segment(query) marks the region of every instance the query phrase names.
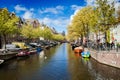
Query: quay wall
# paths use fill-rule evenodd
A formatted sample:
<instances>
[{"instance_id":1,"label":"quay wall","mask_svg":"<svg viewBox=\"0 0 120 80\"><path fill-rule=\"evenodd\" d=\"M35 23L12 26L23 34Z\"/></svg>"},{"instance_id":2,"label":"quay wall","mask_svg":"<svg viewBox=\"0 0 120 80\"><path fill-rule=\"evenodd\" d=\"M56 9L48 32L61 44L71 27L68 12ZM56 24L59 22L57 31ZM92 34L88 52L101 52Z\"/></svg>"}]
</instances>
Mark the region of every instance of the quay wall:
<instances>
[{"instance_id":1,"label":"quay wall","mask_svg":"<svg viewBox=\"0 0 120 80\"><path fill-rule=\"evenodd\" d=\"M110 51L96 51L90 50L91 56L93 58L99 62L107 65L115 67L120 68L120 52Z\"/></svg>"}]
</instances>

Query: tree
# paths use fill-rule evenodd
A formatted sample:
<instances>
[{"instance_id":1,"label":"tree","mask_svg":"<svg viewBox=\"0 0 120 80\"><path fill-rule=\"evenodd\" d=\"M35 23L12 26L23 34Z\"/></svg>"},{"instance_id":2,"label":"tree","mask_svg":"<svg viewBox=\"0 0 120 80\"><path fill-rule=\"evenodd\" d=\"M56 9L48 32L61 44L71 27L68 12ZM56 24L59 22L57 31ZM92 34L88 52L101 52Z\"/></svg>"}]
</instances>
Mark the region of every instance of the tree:
<instances>
[{"instance_id":1,"label":"tree","mask_svg":"<svg viewBox=\"0 0 120 80\"><path fill-rule=\"evenodd\" d=\"M22 25L21 32L22 36L26 37L24 38L32 39L34 36L33 32L34 34L34 28L32 26L28 25L24 25L23 27Z\"/></svg>"},{"instance_id":2,"label":"tree","mask_svg":"<svg viewBox=\"0 0 120 80\"><path fill-rule=\"evenodd\" d=\"M43 32L43 31L40 26L39 26L35 28L33 26L29 25L23 25L20 32L21 32L21 35L28 39L29 43L31 39L37 39L42 36Z\"/></svg>"},{"instance_id":3,"label":"tree","mask_svg":"<svg viewBox=\"0 0 120 80\"><path fill-rule=\"evenodd\" d=\"M52 38L52 32L49 27L44 27L42 35L43 36L45 40L51 40Z\"/></svg>"},{"instance_id":4,"label":"tree","mask_svg":"<svg viewBox=\"0 0 120 80\"><path fill-rule=\"evenodd\" d=\"M53 36L53 40L58 41L63 41L64 40L64 36L60 34L54 34Z\"/></svg>"},{"instance_id":5,"label":"tree","mask_svg":"<svg viewBox=\"0 0 120 80\"><path fill-rule=\"evenodd\" d=\"M117 12L118 23L119 21L120 23L120 7L119 5Z\"/></svg>"},{"instance_id":6,"label":"tree","mask_svg":"<svg viewBox=\"0 0 120 80\"><path fill-rule=\"evenodd\" d=\"M81 29L78 29L81 27L77 26L73 25L75 26L69 25L67 29L68 29L68 33L67 36L69 40L74 40L79 38L82 34L81 33Z\"/></svg>"},{"instance_id":7,"label":"tree","mask_svg":"<svg viewBox=\"0 0 120 80\"><path fill-rule=\"evenodd\" d=\"M99 20L98 14L99 16L98 11L98 9L97 9L93 7L93 11L92 9L90 13L92 15L88 16L90 17L89 21L90 23L89 27L90 25L90 32L97 34L96 35L96 39L98 39L98 35L100 31L100 25L98 23L98 18Z\"/></svg>"},{"instance_id":8,"label":"tree","mask_svg":"<svg viewBox=\"0 0 120 80\"><path fill-rule=\"evenodd\" d=\"M2 8L4 9L0 9L0 35L3 36L3 40L5 45L6 45L6 36L15 34L17 30L17 26L16 23L18 22L18 18L14 13L10 13L6 8ZM5 47L6 49L6 46Z\"/></svg>"},{"instance_id":9,"label":"tree","mask_svg":"<svg viewBox=\"0 0 120 80\"><path fill-rule=\"evenodd\" d=\"M79 38L80 36L81 40L84 36L85 37L89 38L89 33L92 32L96 34L98 37L98 33L101 32L103 32L105 35L106 33L106 41L110 41L108 40L107 39L109 39L109 31L112 26L113 28L113 26L116 22L115 14L114 3L109 4L108 1L109 0L96 0L97 4L96 2L97 6L95 7L87 6L83 8L76 13L76 15L74 15L73 19L67 29L68 29L68 37L73 39L75 38Z\"/></svg>"},{"instance_id":10,"label":"tree","mask_svg":"<svg viewBox=\"0 0 120 80\"><path fill-rule=\"evenodd\" d=\"M71 23L68 27L68 34L70 34L71 38L77 38L81 37L82 40L84 36L85 37L88 37L91 27L89 26L91 26L90 21L92 17L91 16L92 11L93 13L93 8L89 6L85 7L78 11L75 16L74 16L72 21L71 22Z\"/></svg>"},{"instance_id":11,"label":"tree","mask_svg":"<svg viewBox=\"0 0 120 80\"><path fill-rule=\"evenodd\" d=\"M34 28L33 30L34 34L33 32L33 37L36 38L42 37L43 31L41 27L36 27L38 28Z\"/></svg>"},{"instance_id":12,"label":"tree","mask_svg":"<svg viewBox=\"0 0 120 80\"><path fill-rule=\"evenodd\" d=\"M100 30L100 31L104 33L105 34L105 38L107 42L107 31L112 27L113 27L114 24L116 20L115 15L115 13L114 2L110 4L109 5L108 0L96 0L97 4L97 7L96 8L98 9L99 17L99 21L98 19L99 23L100 27L101 25Z\"/></svg>"}]
</instances>

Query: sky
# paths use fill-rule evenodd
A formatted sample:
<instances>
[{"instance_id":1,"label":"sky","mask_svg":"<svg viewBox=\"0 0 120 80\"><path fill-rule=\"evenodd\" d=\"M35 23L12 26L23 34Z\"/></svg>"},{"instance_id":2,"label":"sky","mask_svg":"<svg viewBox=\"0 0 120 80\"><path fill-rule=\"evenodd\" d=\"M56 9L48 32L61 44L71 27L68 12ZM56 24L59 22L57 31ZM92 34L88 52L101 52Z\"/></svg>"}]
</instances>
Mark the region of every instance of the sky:
<instances>
[{"instance_id":1,"label":"sky","mask_svg":"<svg viewBox=\"0 0 120 80\"><path fill-rule=\"evenodd\" d=\"M17 16L22 17L20 18L31 19L38 19L40 23L43 23L50 27L54 27L58 32L62 32L63 31L67 32L67 26L70 22L70 21L77 11L88 5L94 5L94 1L96 0L0 0L0 8L5 8L3 7L9 8L7 9L11 12L15 12ZM119 2L120 0L116 0L118 4L116 4L116 8L119 4L120 6ZM109 0L111 1L113 0Z\"/></svg>"}]
</instances>

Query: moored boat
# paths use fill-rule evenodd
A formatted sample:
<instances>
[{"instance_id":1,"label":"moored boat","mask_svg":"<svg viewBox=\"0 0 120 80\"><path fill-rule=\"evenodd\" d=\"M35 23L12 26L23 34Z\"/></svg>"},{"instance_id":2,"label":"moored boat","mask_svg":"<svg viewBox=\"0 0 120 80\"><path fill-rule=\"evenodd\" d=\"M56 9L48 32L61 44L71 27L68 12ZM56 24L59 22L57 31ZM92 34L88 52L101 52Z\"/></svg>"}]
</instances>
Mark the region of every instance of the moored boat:
<instances>
[{"instance_id":1,"label":"moored boat","mask_svg":"<svg viewBox=\"0 0 120 80\"><path fill-rule=\"evenodd\" d=\"M83 47L81 46L79 47L74 48L74 52L76 53L80 53L83 52Z\"/></svg>"},{"instance_id":2,"label":"moored boat","mask_svg":"<svg viewBox=\"0 0 120 80\"><path fill-rule=\"evenodd\" d=\"M0 63L1 65L4 61L5 60L1 60L0 58Z\"/></svg>"},{"instance_id":3,"label":"moored boat","mask_svg":"<svg viewBox=\"0 0 120 80\"><path fill-rule=\"evenodd\" d=\"M38 46L36 49L36 52L39 53L42 51L41 47Z\"/></svg>"},{"instance_id":4,"label":"moored boat","mask_svg":"<svg viewBox=\"0 0 120 80\"><path fill-rule=\"evenodd\" d=\"M87 58L91 57L90 56L90 52L83 52L81 53L82 57Z\"/></svg>"},{"instance_id":5,"label":"moored boat","mask_svg":"<svg viewBox=\"0 0 120 80\"><path fill-rule=\"evenodd\" d=\"M76 47L79 47L75 44L71 44L72 48L73 51Z\"/></svg>"},{"instance_id":6,"label":"moored boat","mask_svg":"<svg viewBox=\"0 0 120 80\"><path fill-rule=\"evenodd\" d=\"M37 53L37 50L31 50L30 49L29 54L33 54Z\"/></svg>"},{"instance_id":7,"label":"moored boat","mask_svg":"<svg viewBox=\"0 0 120 80\"><path fill-rule=\"evenodd\" d=\"M81 54L82 57L85 58L89 58L90 57L90 53L86 47L83 52Z\"/></svg>"},{"instance_id":8,"label":"moored boat","mask_svg":"<svg viewBox=\"0 0 120 80\"><path fill-rule=\"evenodd\" d=\"M18 57L22 57L27 56L31 53L27 51L21 51L17 54L15 55Z\"/></svg>"}]
</instances>

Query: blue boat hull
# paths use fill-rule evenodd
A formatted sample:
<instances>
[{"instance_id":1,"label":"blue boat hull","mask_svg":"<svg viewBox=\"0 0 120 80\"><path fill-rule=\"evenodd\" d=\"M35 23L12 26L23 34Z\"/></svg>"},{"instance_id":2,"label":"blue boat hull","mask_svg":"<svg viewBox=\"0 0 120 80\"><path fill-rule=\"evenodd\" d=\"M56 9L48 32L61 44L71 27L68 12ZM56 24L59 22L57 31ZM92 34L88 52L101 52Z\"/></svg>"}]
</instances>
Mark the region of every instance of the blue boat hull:
<instances>
[{"instance_id":1,"label":"blue boat hull","mask_svg":"<svg viewBox=\"0 0 120 80\"><path fill-rule=\"evenodd\" d=\"M85 58L89 58L90 56L90 52L88 50L87 52L83 52L82 51L81 56Z\"/></svg>"}]
</instances>

